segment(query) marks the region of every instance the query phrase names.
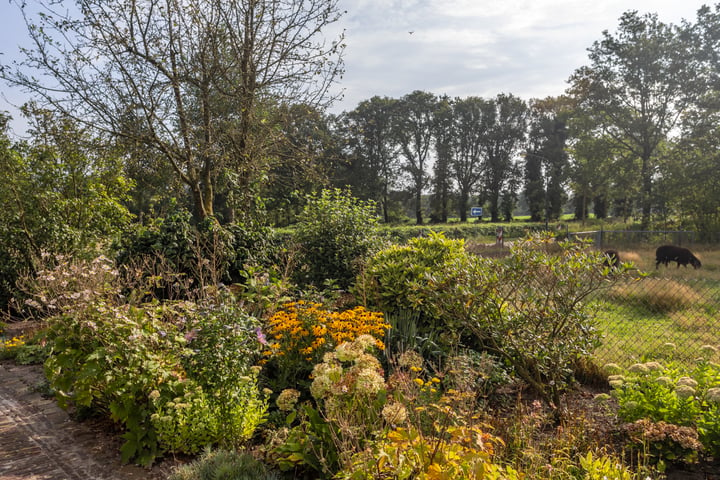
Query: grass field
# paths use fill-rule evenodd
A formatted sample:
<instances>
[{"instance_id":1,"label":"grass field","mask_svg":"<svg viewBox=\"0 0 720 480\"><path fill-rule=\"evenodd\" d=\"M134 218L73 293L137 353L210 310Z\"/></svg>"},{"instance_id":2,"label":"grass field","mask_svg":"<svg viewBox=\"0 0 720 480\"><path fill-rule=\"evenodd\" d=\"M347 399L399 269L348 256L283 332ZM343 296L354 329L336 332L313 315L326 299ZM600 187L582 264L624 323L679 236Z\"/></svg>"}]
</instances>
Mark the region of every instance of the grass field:
<instances>
[{"instance_id":1,"label":"grass field","mask_svg":"<svg viewBox=\"0 0 720 480\"><path fill-rule=\"evenodd\" d=\"M599 364L616 363L624 366L644 360L669 359L690 363L701 356L714 361L720 361L720 354L712 354L710 347L720 350L720 250L709 248L692 248L693 252L703 263L703 267L699 269L662 265L655 270L654 248L650 247L618 248L622 261L632 261L637 269L631 280L624 280L598 294L593 305L600 328L604 336L602 345L595 352Z\"/></svg>"}]
</instances>

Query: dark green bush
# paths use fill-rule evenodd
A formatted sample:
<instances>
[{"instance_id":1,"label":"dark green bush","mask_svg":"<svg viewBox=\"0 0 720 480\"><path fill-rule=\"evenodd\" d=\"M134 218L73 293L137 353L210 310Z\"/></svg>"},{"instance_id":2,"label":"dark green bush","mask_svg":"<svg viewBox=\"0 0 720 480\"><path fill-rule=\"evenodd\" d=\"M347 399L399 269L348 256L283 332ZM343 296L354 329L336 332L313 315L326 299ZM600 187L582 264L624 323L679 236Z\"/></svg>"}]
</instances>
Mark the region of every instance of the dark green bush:
<instances>
[{"instance_id":1,"label":"dark green bush","mask_svg":"<svg viewBox=\"0 0 720 480\"><path fill-rule=\"evenodd\" d=\"M154 276L157 262L167 262L165 269L190 281L190 286L194 288L221 283L244 283L247 279L246 269L252 265L266 265L274 261L275 243L272 230L258 225L243 224L221 225L213 218L208 218L197 224L193 224L191 212L177 209L166 217L157 219L146 225L137 226L124 235L118 246L117 264L142 269L145 276ZM160 298L172 298L171 285L159 285L154 294Z\"/></svg>"},{"instance_id":2,"label":"dark green bush","mask_svg":"<svg viewBox=\"0 0 720 480\"><path fill-rule=\"evenodd\" d=\"M352 283L366 258L376 247L379 241L377 226L376 208L372 202L362 201L352 197L348 191L336 190L324 190L320 193L309 197L300 221L293 234L293 240L299 247L299 265L294 278L300 286L313 285L319 288L329 280L334 280L340 288L347 289Z\"/></svg>"}]
</instances>

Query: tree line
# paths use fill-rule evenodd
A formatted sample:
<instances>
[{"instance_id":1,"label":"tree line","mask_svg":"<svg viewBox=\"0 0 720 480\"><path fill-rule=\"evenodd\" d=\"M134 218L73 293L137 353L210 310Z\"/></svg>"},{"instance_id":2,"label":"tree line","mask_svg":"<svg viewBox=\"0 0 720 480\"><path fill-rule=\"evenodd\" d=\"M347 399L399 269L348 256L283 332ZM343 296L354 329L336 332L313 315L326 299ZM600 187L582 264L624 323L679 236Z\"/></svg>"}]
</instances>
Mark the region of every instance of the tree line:
<instances>
[{"instance_id":1,"label":"tree line","mask_svg":"<svg viewBox=\"0 0 720 480\"><path fill-rule=\"evenodd\" d=\"M534 220L557 219L571 200L577 219L615 217L638 220L645 228L655 222L703 231L720 231L719 113L720 109L720 4L700 7L694 20L666 25L653 13L625 12L614 31L606 31L588 49L588 63L570 74L567 91L555 97L525 100L506 92L491 98L472 96L459 99L417 90L399 98L373 97L340 114L328 113L334 99L329 90L343 72L344 35L328 38L324 33L343 17L336 0L216 0L190 1L78 0L74 9L60 10L55 2L39 2L40 16L23 9L32 44L19 62L0 64L0 79L33 93L33 100L22 108L31 128L27 139L12 138L7 115L2 116L0 198L6 207L0 214L5 266L25 262L53 245L67 249L92 244L130 224L147 225L178 207L191 211L196 222L290 224L302 210L307 195L326 187L348 187L358 199L376 201L380 217L388 223L405 217L404 205L412 205L416 223L442 222L456 216L465 222L471 204L486 206L491 220L511 220L521 200Z\"/></svg>"},{"instance_id":2,"label":"tree line","mask_svg":"<svg viewBox=\"0 0 720 480\"><path fill-rule=\"evenodd\" d=\"M656 14L624 13L615 32L606 31L589 49L589 63L577 69L568 79L569 88L560 96L524 101L508 93L491 98L450 98L417 91L398 99L374 97L341 116L339 131L346 135L351 165L347 179L359 194L379 201L387 218L388 192L406 185L415 195L416 221L422 223L417 193L422 190L431 193L431 219L445 222L451 210L465 222L470 199L489 208L491 221L510 220L522 194L532 220L558 219L568 201L572 202L576 219L613 217L636 220L645 228L656 222L704 231L720 229L717 205L718 161L718 26L720 6L699 8L696 21L673 25L660 22Z\"/></svg>"}]
</instances>

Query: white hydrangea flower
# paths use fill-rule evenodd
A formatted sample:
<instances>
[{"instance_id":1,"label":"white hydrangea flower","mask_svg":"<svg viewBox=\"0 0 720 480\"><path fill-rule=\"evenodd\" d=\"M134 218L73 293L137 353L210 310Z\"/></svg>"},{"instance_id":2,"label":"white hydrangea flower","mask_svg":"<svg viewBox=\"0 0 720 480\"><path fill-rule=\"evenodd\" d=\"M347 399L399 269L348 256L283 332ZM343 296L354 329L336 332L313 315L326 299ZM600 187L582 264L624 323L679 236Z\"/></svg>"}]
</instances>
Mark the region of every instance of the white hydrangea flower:
<instances>
[{"instance_id":1,"label":"white hydrangea flower","mask_svg":"<svg viewBox=\"0 0 720 480\"><path fill-rule=\"evenodd\" d=\"M658 362L654 361L652 362L646 362L645 365L649 371L658 371L663 370L664 367Z\"/></svg>"},{"instance_id":2,"label":"white hydrangea flower","mask_svg":"<svg viewBox=\"0 0 720 480\"><path fill-rule=\"evenodd\" d=\"M623 371L622 370L622 369L618 364L614 363L609 363L604 365L604 370L609 374L618 374Z\"/></svg>"},{"instance_id":3,"label":"white hydrangea flower","mask_svg":"<svg viewBox=\"0 0 720 480\"><path fill-rule=\"evenodd\" d=\"M364 369L358 373L355 385L356 391L361 394L368 395L375 395L385 388L384 378L374 369Z\"/></svg>"},{"instance_id":4,"label":"white hydrangea flower","mask_svg":"<svg viewBox=\"0 0 720 480\"><path fill-rule=\"evenodd\" d=\"M646 364L642 363L632 364L628 369L628 371L638 374L646 374L650 371Z\"/></svg>"},{"instance_id":5,"label":"white hydrangea flower","mask_svg":"<svg viewBox=\"0 0 720 480\"><path fill-rule=\"evenodd\" d=\"M711 403L720 404L720 387L714 387L709 389L706 393L706 397L707 401Z\"/></svg>"},{"instance_id":6,"label":"white hydrangea flower","mask_svg":"<svg viewBox=\"0 0 720 480\"><path fill-rule=\"evenodd\" d=\"M698 382L692 378L690 377L685 376L678 379L677 384L679 386L688 386L694 389L698 386Z\"/></svg>"},{"instance_id":7,"label":"white hydrangea flower","mask_svg":"<svg viewBox=\"0 0 720 480\"><path fill-rule=\"evenodd\" d=\"M676 396L681 399L685 399L692 398L696 392L694 388L688 385L677 385L675 389Z\"/></svg>"},{"instance_id":8,"label":"white hydrangea flower","mask_svg":"<svg viewBox=\"0 0 720 480\"><path fill-rule=\"evenodd\" d=\"M382 415L385 421L390 424L395 425L403 423L407 420L408 414L406 407L402 403L396 402L387 403L383 408Z\"/></svg>"}]
</instances>

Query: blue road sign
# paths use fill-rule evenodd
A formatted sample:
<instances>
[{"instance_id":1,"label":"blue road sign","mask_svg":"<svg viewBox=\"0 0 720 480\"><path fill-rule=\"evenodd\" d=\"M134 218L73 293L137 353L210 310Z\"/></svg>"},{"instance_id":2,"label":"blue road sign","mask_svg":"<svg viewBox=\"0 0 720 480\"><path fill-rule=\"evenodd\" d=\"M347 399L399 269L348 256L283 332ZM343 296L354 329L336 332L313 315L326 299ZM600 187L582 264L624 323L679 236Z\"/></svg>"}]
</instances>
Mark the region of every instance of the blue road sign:
<instances>
[{"instance_id":1,"label":"blue road sign","mask_svg":"<svg viewBox=\"0 0 720 480\"><path fill-rule=\"evenodd\" d=\"M482 207L471 207L470 214L470 216L475 217L482 217L483 213L483 211Z\"/></svg>"}]
</instances>

